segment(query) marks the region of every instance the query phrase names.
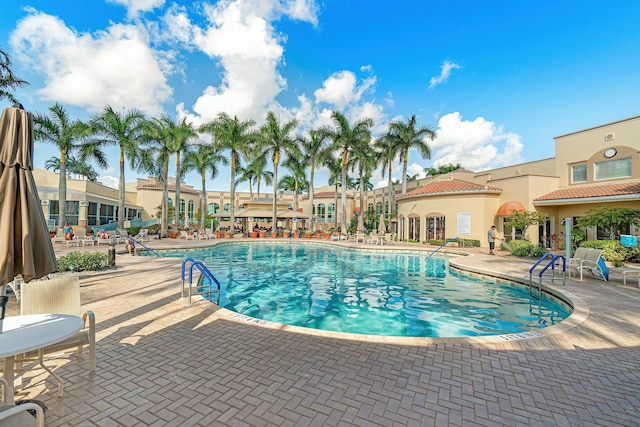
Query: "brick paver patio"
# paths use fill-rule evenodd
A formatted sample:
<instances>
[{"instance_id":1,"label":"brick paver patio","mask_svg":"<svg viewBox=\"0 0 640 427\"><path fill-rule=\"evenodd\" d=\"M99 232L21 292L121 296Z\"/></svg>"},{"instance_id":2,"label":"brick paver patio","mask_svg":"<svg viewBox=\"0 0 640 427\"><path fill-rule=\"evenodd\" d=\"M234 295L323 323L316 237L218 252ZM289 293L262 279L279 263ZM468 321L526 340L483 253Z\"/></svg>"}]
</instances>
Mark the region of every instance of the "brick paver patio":
<instances>
[{"instance_id":1,"label":"brick paver patio","mask_svg":"<svg viewBox=\"0 0 640 427\"><path fill-rule=\"evenodd\" d=\"M47 426L191 426L284 426L431 426L627 426L640 425L640 290L632 285L624 286L618 274L610 282L569 280L565 288L579 305L579 314L549 329L540 337L510 341L497 337L477 339L409 339L369 341L361 337L339 338L327 334L304 334L297 329L272 324L263 326L233 317L233 313L202 301L188 307L180 299L180 259L117 256L117 270L81 278L83 307L95 311L97 322L97 370L89 375L86 354L81 361L74 354L49 361L65 381L65 397L57 398L57 384L41 370L29 371L24 380L27 397L44 401L48 407L46 418ZM457 263L478 271L493 271L512 277L526 277L532 262L472 251L472 256L458 259ZM12 297L8 315L19 314L19 306ZM201 242L180 242L192 246Z\"/></svg>"}]
</instances>

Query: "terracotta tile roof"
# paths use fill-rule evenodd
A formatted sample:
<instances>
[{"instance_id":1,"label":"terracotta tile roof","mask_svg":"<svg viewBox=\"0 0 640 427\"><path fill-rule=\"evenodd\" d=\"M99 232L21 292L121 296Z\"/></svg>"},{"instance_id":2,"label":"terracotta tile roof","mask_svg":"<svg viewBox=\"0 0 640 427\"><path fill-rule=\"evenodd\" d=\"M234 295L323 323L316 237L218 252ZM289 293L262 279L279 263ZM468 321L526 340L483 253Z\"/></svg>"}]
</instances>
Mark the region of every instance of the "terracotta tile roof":
<instances>
[{"instance_id":1,"label":"terracotta tile roof","mask_svg":"<svg viewBox=\"0 0 640 427\"><path fill-rule=\"evenodd\" d=\"M448 180L438 181L432 182L409 192L397 196L397 199L410 198L410 197L434 195L438 194L455 193L486 192L502 192L502 189L486 185L479 184L457 179L450 179Z\"/></svg>"},{"instance_id":2,"label":"terracotta tile roof","mask_svg":"<svg viewBox=\"0 0 640 427\"><path fill-rule=\"evenodd\" d=\"M534 202L541 201L575 199L602 197L611 197L629 195L636 195L640 196L640 182L634 182L622 183L594 186L586 186L561 189L557 190L535 199Z\"/></svg>"}]
</instances>

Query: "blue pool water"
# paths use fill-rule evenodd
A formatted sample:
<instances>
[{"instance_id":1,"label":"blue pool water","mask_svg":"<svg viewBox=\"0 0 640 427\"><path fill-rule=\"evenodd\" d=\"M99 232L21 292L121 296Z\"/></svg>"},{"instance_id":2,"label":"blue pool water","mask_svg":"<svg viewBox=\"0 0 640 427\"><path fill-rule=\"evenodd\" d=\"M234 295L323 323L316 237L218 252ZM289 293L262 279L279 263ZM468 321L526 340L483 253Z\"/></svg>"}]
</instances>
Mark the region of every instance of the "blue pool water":
<instances>
[{"instance_id":1,"label":"blue pool water","mask_svg":"<svg viewBox=\"0 0 640 427\"><path fill-rule=\"evenodd\" d=\"M267 321L331 331L390 336L435 337L449 337L495 335L528 331L554 324L568 317L570 312L566 307L547 298L530 298L528 290L517 286L503 285L450 273L443 257L428 258L423 254L406 252L400 253L347 249L329 245L294 243L255 243L223 244L197 251L167 253L166 256L182 257L187 256L203 261L222 285L220 305L230 310Z\"/></svg>"}]
</instances>

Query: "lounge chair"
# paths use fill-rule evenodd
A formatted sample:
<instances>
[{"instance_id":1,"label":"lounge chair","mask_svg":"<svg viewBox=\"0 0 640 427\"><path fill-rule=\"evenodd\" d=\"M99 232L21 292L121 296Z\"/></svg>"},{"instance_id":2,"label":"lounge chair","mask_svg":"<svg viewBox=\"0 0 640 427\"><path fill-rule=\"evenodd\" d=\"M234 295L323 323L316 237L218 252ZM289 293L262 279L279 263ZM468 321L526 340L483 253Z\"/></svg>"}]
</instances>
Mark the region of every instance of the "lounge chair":
<instances>
[{"instance_id":1,"label":"lounge chair","mask_svg":"<svg viewBox=\"0 0 640 427\"><path fill-rule=\"evenodd\" d=\"M608 270L606 265L601 256L604 251L600 249L582 248L578 248L574 256L570 260L568 265L569 275L571 276L572 271L580 272L580 279L583 280L583 271L588 271L593 276L606 281L608 280Z\"/></svg>"},{"instance_id":2,"label":"lounge chair","mask_svg":"<svg viewBox=\"0 0 640 427\"><path fill-rule=\"evenodd\" d=\"M23 403L19 405L6 405L6 393L9 388L6 380L2 377L0 377L0 383L2 386L2 392L1 394L3 398L0 404L0 426L32 427L44 427L44 412L42 407L36 403L30 402ZM35 413L35 417L29 412L30 411Z\"/></svg>"},{"instance_id":3,"label":"lounge chair","mask_svg":"<svg viewBox=\"0 0 640 427\"><path fill-rule=\"evenodd\" d=\"M56 236L52 238L52 243L58 243L63 242L65 241L64 237L64 233L62 228L58 228L57 231Z\"/></svg>"},{"instance_id":4,"label":"lounge chair","mask_svg":"<svg viewBox=\"0 0 640 427\"><path fill-rule=\"evenodd\" d=\"M94 372L96 364L95 337L95 317L92 311L82 311L80 300L80 289L78 277L64 277L47 280L36 280L22 285L21 310L21 315L54 313L74 315L82 318L85 323L85 327L73 336L65 340L42 349L42 354L38 358L39 350L26 353L22 357L26 359L33 359L37 358L37 362L46 370L56 377L44 364L42 355L56 353L60 353L66 350L73 349L77 350L77 354L81 357L84 345L89 347L89 370ZM62 396L62 384L59 378L59 396Z\"/></svg>"},{"instance_id":5,"label":"lounge chair","mask_svg":"<svg viewBox=\"0 0 640 427\"><path fill-rule=\"evenodd\" d=\"M195 240L194 236L186 231L185 230L181 230L179 235L178 237L179 239L182 238L186 240Z\"/></svg>"},{"instance_id":6,"label":"lounge chair","mask_svg":"<svg viewBox=\"0 0 640 427\"><path fill-rule=\"evenodd\" d=\"M143 243L146 241L147 242L151 241L150 240L148 233L148 229L141 229L137 236L136 237L137 240Z\"/></svg>"}]
</instances>

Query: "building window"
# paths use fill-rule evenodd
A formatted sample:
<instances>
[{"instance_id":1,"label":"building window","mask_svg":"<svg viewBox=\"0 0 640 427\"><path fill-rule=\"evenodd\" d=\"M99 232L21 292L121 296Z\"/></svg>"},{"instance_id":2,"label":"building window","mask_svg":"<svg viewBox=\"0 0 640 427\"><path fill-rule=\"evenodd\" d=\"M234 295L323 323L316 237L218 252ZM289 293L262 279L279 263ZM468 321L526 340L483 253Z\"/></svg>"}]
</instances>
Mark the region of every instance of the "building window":
<instances>
[{"instance_id":1,"label":"building window","mask_svg":"<svg viewBox=\"0 0 640 427\"><path fill-rule=\"evenodd\" d=\"M230 203L225 203L223 208L224 210L224 212L230 212Z\"/></svg>"},{"instance_id":2,"label":"building window","mask_svg":"<svg viewBox=\"0 0 640 427\"><path fill-rule=\"evenodd\" d=\"M219 214L220 212L220 205L217 203L211 203L207 205L207 208L208 214L214 215L215 214Z\"/></svg>"},{"instance_id":3,"label":"building window","mask_svg":"<svg viewBox=\"0 0 640 427\"><path fill-rule=\"evenodd\" d=\"M420 239L420 218L418 217L409 217L408 220L408 238L412 240L419 241Z\"/></svg>"},{"instance_id":4,"label":"building window","mask_svg":"<svg viewBox=\"0 0 640 427\"><path fill-rule=\"evenodd\" d=\"M335 211L335 204L332 203L328 205L327 216L328 220L331 221L334 219Z\"/></svg>"},{"instance_id":5,"label":"building window","mask_svg":"<svg viewBox=\"0 0 640 427\"><path fill-rule=\"evenodd\" d=\"M616 179L614 178L629 177L632 175L632 159L630 157L622 159L606 161L606 162L595 163L595 180Z\"/></svg>"},{"instance_id":6,"label":"building window","mask_svg":"<svg viewBox=\"0 0 640 427\"><path fill-rule=\"evenodd\" d=\"M323 218L325 215L325 205L322 203L320 203L319 205L318 203L317 214L319 218Z\"/></svg>"},{"instance_id":7,"label":"building window","mask_svg":"<svg viewBox=\"0 0 640 427\"><path fill-rule=\"evenodd\" d=\"M188 218L193 219L194 217L195 203L191 200L189 200L188 203Z\"/></svg>"},{"instance_id":8,"label":"building window","mask_svg":"<svg viewBox=\"0 0 640 427\"><path fill-rule=\"evenodd\" d=\"M379 200L376 204L376 215L378 215L382 214L382 202L380 201Z\"/></svg>"},{"instance_id":9,"label":"building window","mask_svg":"<svg viewBox=\"0 0 640 427\"><path fill-rule=\"evenodd\" d=\"M445 240L445 216L426 216L427 234L427 241L432 240Z\"/></svg>"},{"instance_id":10,"label":"building window","mask_svg":"<svg viewBox=\"0 0 640 427\"><path fill-rule=\"evenodd\" d=\"M89 203L87 211L87 215L88 225L93 226L97 225L98 217L98 207L97 203L93 202L89 202Z\"/></svg>"},{"instance_id":11,"label":"building window","mask_svg":"<svg viewBox=\"0 0 640 427\"><path fill-rule=\"evenodd\" d=\"M586 182L587 180L587 166L588 165L584 164L583 165L579 165L571 167L571 182L574 183Z\"/></svg>"},{"instance_id":12,"label":"building window","mask_svg":"<svg viewBox=\"0 0 640 427\"><path fill-rule=\"evenodd\" d=\"M374 211L374 207L373 203L368 203L367 211L371 211L372 212Z\"/></svg>"}]
</instances>

